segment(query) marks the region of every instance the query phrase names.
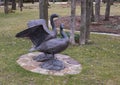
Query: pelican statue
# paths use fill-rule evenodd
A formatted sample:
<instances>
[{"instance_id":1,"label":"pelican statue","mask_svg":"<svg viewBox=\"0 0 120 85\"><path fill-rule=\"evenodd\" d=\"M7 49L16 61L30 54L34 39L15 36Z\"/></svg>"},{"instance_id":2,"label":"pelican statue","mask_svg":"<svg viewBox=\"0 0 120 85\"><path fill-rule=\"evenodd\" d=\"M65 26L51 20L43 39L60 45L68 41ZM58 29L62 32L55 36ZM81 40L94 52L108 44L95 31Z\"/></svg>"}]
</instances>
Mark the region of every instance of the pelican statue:
<instances>
[{"instance_id":1,"label":"pelican statue","mask_svg":"<svg viewBox=\"0 0 120 85\"><path fill-rule=\"evenodd\" d=\"M55 58L55 54L61 52L67 48L69 43L69 38L68 37L63 30L64 26L62 23L60 26L60 33L62 37L63 38L57 38L51 39L42 43L41 42L41 46L40 44L39 46L34 48L33 51L37 51L36 50L41 52L45 52L43 53L50 55L51 53L51 56L47 56L51 58L46 61L41 64L43 65L40 65L41 67L46 69L53 70L61 70L65 68L63 63L61 62L63 61L60 61Z\"/></svg>"},{"instance_id":2,"label":"pelican statue","mask_svg":"<svg viewBox=\"0 0 120 85\"><path fill-rule=\"evenodd\" d=\"M30 24L31 27L28 29L26 29L16 34L16 37L27 37L32 41L35 46L30 50L33 51L39 51L45 53L42 55L37 56L38 59L38 57L40 58L36 61L46 61L40 66L43 68L51 70L60 70L64 68L64 66L62 62L56 59L55 58L55 54L61 52L67 48L69 43L69 40L67 36L64 32L63 30L64 26L63 24L60 24L60 33L62 37L63 38L57 38L56 35L57 35L57 31L55 26L53 22L51 21L53 31L51 33L50 29L49 31L45 24L45 20L43 19L39 19L41 20L32 21L32 23L33 25Z\"/></svg>"},{"instance_id":3,"label":"pelican statue","mask_svg":"<svg viewBox=\"0 0 120 85\"><path fill-rule=\"evenodd\" d=\"M56 27L54 23L54 18L56 18L60 16L56 14L52 14L50 17L50 21L52 28L52 30L49 30L46 24L46 21L43 19L32 20L27 23L28 27L29 28L17 34L16 37L22 37L20 38L26 37L30 38L31 42L32 40L33 46L29 51L32 52L33 48L39 46L41 43L50 39L56 38L57 34L57 30ZM46 57L48 54L45 54L38 56L34 58L36 61L43 61L49 59L50 57L51 59L50 54L49 57Z\"/></svg>"}]
</instances>

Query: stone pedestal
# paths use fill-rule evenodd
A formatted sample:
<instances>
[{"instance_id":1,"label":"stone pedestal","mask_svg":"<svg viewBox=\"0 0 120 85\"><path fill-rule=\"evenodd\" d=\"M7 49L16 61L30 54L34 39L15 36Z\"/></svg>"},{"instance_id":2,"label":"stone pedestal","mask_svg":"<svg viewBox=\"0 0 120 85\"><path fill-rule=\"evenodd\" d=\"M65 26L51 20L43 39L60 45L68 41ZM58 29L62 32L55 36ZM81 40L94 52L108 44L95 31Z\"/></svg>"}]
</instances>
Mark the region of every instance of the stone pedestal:
<instances>
[{"instance_id":1,"label":"stone pedestal","mask_svg":"<svg viewBox=\"0 0 120 85\"><path fill-rule=\"evenodd\" d=\"M17 61L18 64L25 69L30 71L33 72L39 73L42 74L51 75L55 75L62 76L68 74L76 74L80 73L82 68L81 67L81 66L77 61L66 55L58 54L55 55L55 58L60 61L63 62L64 66L64 69L60 70L61 71L49 70L43 68L42 69L40 65L44 63L45 62L38 62L33 59L35 57L43 53L39 52L32 52L34 53L30 53L20 56L20 57Z\"/></svg>"}]
</instances>

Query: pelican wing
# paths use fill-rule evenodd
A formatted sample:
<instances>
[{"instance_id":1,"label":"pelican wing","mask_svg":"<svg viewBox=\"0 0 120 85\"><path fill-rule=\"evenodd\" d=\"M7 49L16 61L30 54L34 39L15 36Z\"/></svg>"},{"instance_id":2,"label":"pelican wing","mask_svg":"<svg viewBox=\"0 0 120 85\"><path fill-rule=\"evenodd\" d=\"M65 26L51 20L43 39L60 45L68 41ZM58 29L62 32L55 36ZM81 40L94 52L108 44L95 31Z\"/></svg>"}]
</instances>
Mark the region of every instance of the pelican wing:
<instances>
[{"instance_id":1,"label":"pelican wing","mask_svg":"<svg viewBox=\"0 0 120 85\"><path fill-rule=\"evenodd\" d=\"M37 25L39 26L35 26L31 28L29 28L20 32L16 34L16 37L21 37L19 38L27 37L31 40L36 47L40 45L40 44L46 40L50 39L52 37L49 31L45 29L44 29L43 25Z\"/></svg>"}]
</instances>

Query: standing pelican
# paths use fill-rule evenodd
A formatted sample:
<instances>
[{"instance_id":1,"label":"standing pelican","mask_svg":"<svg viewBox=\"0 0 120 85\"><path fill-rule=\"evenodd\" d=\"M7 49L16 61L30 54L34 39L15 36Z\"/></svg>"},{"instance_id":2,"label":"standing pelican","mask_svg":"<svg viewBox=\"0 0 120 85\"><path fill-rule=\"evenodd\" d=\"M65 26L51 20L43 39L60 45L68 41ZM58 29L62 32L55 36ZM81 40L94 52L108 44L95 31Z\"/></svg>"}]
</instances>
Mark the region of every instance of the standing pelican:
<instances>
[{"instance_id":1,"label":"standing pelican","mask_svg":"<svg viewBox=\"0 0 120 85\"><path fill-rule=\"evenodd\" d=\"M64 69L64 64L60 61L56 59L55 60L55 55L54 54L61 52L67 48L69 43L69 41L68 37L63 30L64 26L62 23L60 26L60 33L62 37L63 38L56 38L48 40L42 43L40 43L42 44L37 47L33 49L33 51L37 51L35 50L43 52L46 54L52 54L52 58L42 63L40 66L43 68L51 70L60 70Z\"/></svg>"}]
</instances>

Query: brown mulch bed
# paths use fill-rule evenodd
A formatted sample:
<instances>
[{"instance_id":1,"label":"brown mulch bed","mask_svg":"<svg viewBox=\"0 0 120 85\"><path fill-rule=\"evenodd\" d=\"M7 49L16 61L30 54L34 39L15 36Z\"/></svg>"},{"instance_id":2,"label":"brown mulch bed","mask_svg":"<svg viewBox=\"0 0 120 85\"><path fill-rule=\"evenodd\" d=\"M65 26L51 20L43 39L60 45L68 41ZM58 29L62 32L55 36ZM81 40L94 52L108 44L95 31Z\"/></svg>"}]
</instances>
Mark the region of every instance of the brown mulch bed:
<instances>
[{"instance_id":1,"label":"brown mulch bed","mask_svg":"<svg viewBox=\"0 0 120 85\"><path fill-rule=\"evenodd\" d=\"M110 16L109 21L104 21L104 16L102 16L101 15L100 20L98 23L94 22L91 23L90 27L90 31L93 32L109 33L120 34L120 16ZM65 27L65 29L70 29L69 25L70 26L69 22L70 24L70 16L64 16L66 17L62 17L60 18L55 20L55 24L56 24L58 28L60 24L60 23L64 23ZM76 31L79 31L80 29L80 25L81 19L80 21L80 16L76 16Z\"/></svg>"}]
</instances>

